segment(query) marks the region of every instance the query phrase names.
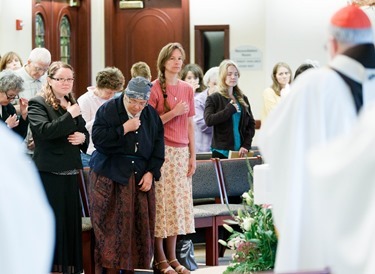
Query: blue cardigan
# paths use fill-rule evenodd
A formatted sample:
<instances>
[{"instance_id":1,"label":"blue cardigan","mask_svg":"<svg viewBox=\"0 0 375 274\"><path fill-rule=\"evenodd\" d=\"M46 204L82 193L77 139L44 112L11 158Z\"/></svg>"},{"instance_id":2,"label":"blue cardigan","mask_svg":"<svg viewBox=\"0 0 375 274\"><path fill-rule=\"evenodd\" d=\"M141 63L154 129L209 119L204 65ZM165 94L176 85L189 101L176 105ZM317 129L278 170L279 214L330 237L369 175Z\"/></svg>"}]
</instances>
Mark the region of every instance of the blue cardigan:
<instances>
[{"instance_id":1,"label":"blue cardigan","mask_svg":"<svg viewBox=\"0 0 375 274\"><path fill-rule=\"evenodd\" d=\"M140 117L141 125L137 131L129 132L124 136L123 124L129 119L123 103L124 94L119 97L111 100L102 105L97 111L92 131L92 139L96 150L93 152L90 162L90 166L93 171L112 180L121 184L127 184L129 178L134 173L137 184L146 172L151 172L157 181L161 177L160 169L164 161L164 130L162 122L158 114L153 107L148 105L143 109Z\"/></svg>"}]
</instances>

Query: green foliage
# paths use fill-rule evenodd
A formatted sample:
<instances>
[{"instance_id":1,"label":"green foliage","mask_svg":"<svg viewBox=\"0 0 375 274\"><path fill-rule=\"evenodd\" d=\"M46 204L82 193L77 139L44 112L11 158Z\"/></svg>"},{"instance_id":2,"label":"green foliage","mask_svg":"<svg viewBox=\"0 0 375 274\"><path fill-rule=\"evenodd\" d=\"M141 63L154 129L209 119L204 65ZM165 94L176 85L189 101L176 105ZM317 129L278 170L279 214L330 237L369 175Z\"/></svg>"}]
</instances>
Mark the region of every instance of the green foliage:
<instances>
[{"instance_id":1,"label":"green foliage","mask_svg":"<svg viewBox=\"0 0 375 274\"><path fill-rule=\"evenodd\" d=\"M234 255L231 263L223 274L236 273L251 273L255 271L262 271L269 270L274 268L276 250L277 246L277 237L273 222L271 208L267 205L258 205L254 204L254 197L253 188L250 188L250 190L242 195L244 208L243 210L239 210L237 216L233 215L234 220L227 220L228 225L223 225L231 234L227 241L219 240L221 244L226 246L231 249L236 251ZM234 230L229 224L236 225L240 227L241 231ZM252 169L248 163L249 171L249 181L252 177Z\"/></svg>"}]
</instances>

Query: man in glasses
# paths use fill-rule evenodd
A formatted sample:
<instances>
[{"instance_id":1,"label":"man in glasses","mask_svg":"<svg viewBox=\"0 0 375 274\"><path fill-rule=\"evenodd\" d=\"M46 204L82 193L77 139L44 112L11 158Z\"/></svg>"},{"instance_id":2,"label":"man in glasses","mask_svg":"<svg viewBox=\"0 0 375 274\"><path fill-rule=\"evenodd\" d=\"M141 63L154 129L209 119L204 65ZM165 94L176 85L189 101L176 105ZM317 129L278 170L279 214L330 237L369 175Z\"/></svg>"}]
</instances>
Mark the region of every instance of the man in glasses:
<instances>
[{"instance_id":1,"label":"man in glasses","mask_svg":"<svg viewBox=\"0 0 375 274\"><path fill-rule=\"evenodd\" d=\"M331 267L332 273L345 273L333 267L331 257L348 252L344 242L325 241L327 228L332 228L337 218L352 217L343 206L341 216L332 215L330 222L322 222L316 207L322 200L311 192L315 186L307 169L307 153L311 150L351 131L358 121L358 114L375 100L375 53L373 28L370 20L363 10L353 4L339 9L330 19L327 44L331 59L327 66L305 72L294 81L290 93L270 115L260 131L258 137L261 153L270 168L269 176L272 190L271 197L275 224L279 233L279 238L274 273L300 272L323 269L325 267ZM365 259L360 252L373 255L366 248L351 246L353 256L349 256L351 260L363 265ZM350 191L342 192L346 185L340 184L335 188L331 188L332 193L320 193L329 199L331 203L336 203L330 197L337 191L346 195ZM355 227L343 226L341 233L356 242L357 238L353 238ZM370 273L373 268L359 270L347 266L346 273ZM327 244L339 246L341 250L335 250L336 254L326 252L330 249ZM314 163L321 167L328 167L323 160ZM353 184L358 184L358 180L353 180ZM349 151L346 157L352 157ZM321 157L326 158L324 152Z\"/></svg>"},{"instance_id":2,"label":"man in glasses","mask_svg":"<svg viewBox=\"0 0 375 274\"><path fill-rule=\"evenodd\" d=\"M0 73L0 120L6 124L8 128L12 129L22 137L25 138L27 131L28 124L27 115L27 103L24 99L20 99L19 103L21 116L18 118L15 108L11 102L15 99L19 99L19 94L23 89L23 79L10 70L5 70Z\"/></svg>"},{"instance_id":3,"label":"man in glasses","mask_svg":"<svg viewBox=\"0 0 375 274\"><path fill-rule=\"evenodd\" d=\"M45 48L34 48L31 52L25 65L15 72L24 80L23 91L19 95L24 101L27 105L29 99L33 97L41 90L42 86L46 81L46 72L51 62L51 55L49 51ZM27 136L25 140L27 147L27 153L31 155L33 154L34 144L30 130L28 130ZM15 107L18 113L20 113L20 101L16 100L16 104Z\"/></svg>"}]
</instances>

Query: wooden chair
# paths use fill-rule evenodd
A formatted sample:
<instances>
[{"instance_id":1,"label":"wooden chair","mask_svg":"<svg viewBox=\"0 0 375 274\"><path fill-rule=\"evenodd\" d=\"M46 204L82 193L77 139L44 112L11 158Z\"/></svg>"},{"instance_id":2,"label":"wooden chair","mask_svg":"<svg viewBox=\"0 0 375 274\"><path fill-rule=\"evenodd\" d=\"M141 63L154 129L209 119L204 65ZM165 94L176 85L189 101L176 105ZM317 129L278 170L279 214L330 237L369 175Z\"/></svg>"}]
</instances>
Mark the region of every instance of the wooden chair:
<instances>
[{"instance_id":1,"label":"wooden chair","mask_svg":"<svg viewBox=\"0 0 375 274\"><path fill-rule=\"evenodd\" d=\"M92 226L90 218L89 206L89 202L87 192L87 188L89 184L89 174L90 170L87 166L82 170L80 170L78 177L81 203L82 207L82 239L83 261L84 274L94 274L95 272L94 252L95 242Z\"/></svg>"}]
</instances>

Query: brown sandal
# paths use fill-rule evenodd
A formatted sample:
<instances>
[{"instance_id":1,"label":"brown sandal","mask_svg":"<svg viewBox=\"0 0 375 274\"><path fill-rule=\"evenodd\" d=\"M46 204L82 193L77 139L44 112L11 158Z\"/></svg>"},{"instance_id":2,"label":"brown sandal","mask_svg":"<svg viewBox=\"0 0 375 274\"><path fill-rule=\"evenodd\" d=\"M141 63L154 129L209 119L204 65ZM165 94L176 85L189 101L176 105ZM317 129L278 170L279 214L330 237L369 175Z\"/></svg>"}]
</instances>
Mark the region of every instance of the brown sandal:
<instances>
[{"instance_id":1,"label":"brown sandal","mask_svg":"<svg viewBox=\"0 0 375 274\"><path fill-rule=\"evenodd\" d=\"M177 259L175 259L168 261L168 262L173 269L179 274L190 274L191 272L184 266L179 263ZM179 264L175 267L171 265L171 264L175 262L176 262Z\"/></svg>"},{"instance_id":2,"label":"brown sandal","mask_svg":"<svg viewBox=\"0 0 375 274\"><path fill-rule=\"evenodd\" d=\"M153 267L154 273L157 274L175 274L176 272L169 264L167 268L163 268L163 270L160 265L164 263L168 264L168 261L166 260L165 260L158 262L154 262Z\"/></svg>"}]
</instances>

